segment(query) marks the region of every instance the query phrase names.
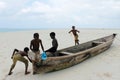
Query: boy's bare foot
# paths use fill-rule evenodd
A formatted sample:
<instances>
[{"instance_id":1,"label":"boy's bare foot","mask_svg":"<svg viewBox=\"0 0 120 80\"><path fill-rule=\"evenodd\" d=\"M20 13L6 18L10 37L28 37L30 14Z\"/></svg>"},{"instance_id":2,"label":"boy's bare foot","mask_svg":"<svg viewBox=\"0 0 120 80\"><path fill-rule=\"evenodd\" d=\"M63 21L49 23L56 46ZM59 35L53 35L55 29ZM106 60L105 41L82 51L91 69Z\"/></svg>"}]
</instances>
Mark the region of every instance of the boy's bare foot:
<instances>
[{"instance_id":1,"label":"boy's bare foot","mask_svg":"<svg viewBox=\"0 0 120 80\"><path fill-rule=\"evenodd\" d=\"M30 74L30 72L25 72L25 75Z\"/></svg>"},{"instance_id":2,"label":"boy's bare foot","mask_svg":"<svg viewBox=\"0 0 120 80\"><path fill-rule=\"evenodd\" d=\"M8 76L9 75L10 75L14 72L9 72Z\"/></svg>"}]
</instances>

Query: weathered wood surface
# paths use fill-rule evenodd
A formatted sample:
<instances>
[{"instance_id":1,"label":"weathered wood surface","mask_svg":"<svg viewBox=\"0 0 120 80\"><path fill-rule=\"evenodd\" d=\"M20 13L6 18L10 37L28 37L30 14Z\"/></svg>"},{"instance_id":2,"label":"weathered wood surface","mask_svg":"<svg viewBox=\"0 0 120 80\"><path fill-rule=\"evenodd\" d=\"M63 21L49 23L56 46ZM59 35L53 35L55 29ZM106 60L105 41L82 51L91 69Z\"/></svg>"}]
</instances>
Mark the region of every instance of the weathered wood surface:
<instances>
[{"instance_id":1,"label":"weathered wood surface","mask_svg":"<svg viewBox=\"0 0 120 80\"><path fill-rule=\"evenodd\" d=\"M70 47L63 49L57 51L56 54L58 54L58 56L52 57L48 57L47 60L43 61L42 65L41 62L35 63L33 63L33 74L43 73L48 72L54 71L67 68L77 64L87 59L100 53L110 48L111 45L116 35L117 34L113 34L102 38L91 41L89 41L85 43L83 43L79 45Z\"/></svg>"}]
</instances>

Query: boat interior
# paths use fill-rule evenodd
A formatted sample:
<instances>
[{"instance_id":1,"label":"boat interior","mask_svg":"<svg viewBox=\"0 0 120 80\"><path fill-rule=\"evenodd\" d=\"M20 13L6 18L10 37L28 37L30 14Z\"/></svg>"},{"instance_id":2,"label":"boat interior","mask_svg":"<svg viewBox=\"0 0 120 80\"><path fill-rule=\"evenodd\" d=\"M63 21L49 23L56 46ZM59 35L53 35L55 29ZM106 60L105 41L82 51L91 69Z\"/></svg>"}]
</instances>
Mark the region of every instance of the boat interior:
<instances>
[{"instance_id":1,"label":"boat interior","mask_svg":"<svg viewBox=\"0 0 120 80\"><path fill-rule=\"evenodd\" d=\"M97 46L107 41L103 38L104 39L100 39L92 41L91 41L84 43L83 43L79 45L74 46L60 50L59 50L54 54L57 54L57 56L62 56L75 54L75 53L89 49Z\"/></svg>"}]
</instances>

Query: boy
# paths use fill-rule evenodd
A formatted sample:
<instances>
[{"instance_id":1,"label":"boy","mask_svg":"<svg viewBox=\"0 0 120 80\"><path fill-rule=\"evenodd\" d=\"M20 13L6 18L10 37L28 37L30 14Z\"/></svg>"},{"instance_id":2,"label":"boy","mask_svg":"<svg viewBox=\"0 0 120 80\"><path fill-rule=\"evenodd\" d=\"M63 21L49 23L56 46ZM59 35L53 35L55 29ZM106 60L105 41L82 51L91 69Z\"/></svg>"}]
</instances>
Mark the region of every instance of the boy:
<instances>
[{"instance_id":1,"label":"boy","mask_svg":"<svg viewBox=\"0 0 120 80\"><path fill-rule=\"evenodd\" d=\"M57 51L58 45L58 43L56 37L55 39L55 34L56 33L52 32L51 31L50 36L52 40L52 47L45 51L46 53L47 51L47 55L50 56L56 56L58 54L53 54Z\"/></svg>"},{"instance_id":2,"label":"boy","mask_svg":"<svg viewBox=\"0 0 120 80\"><path fill-rule=\"evenodd\" d=\"M79 41L77 32L80 33L80 31L76 30L74 25L73 27L72 25L72 30L69 31L70 34L72 32L74 36L75 40L75 45L77 45L78 44L79 46Z\"/></svg>"},{"instance_id":3,"label":"boy","mask_svg":"<svg viewBox=\"0 0 120 80\"><path fill-rule=\"evenodd\" d=\"M42 49L44 52L44 48L42 42L42 41L43 40L39 39L39 34L38 33L34 33L34 39L32 41L31 39L30 48L35 54L35 61L39 61L40 59L39 60L40 54L40 49L39 51L40 44Z\"/></svg>"},{"instance_id":4,"label":"boy","mask_svg":"<svg viewBox=\"0 0 120 80\"><path fill-rule=\"evenodd\" d=\"M28 67L28 61L26 58L23 57L26 56L29 60L31 62L32 62L28 56L28 53L29 49L30 48L26 47L25 46L24 51L21 51L17 49L14 49L11 59L13 59L13 64L12 64L9 72L8 75L11 75L12 74L12 70L13 70L15 66L17 61L20 61L24 63L25 65L25 75L29 74L30 72L27 71Z\"/></svg>"}]
</instances>

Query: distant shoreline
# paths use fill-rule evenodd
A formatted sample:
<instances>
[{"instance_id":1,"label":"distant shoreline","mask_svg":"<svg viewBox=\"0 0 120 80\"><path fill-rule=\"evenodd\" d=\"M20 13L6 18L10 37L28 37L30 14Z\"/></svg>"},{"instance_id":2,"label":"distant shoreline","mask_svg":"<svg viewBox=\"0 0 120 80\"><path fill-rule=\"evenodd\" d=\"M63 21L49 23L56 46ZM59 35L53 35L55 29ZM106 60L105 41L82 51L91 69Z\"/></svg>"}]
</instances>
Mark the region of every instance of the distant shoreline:
<instances>
[{"instance_id":1,"label":"distant shoreline","mask_svg":"<svg viewBox=\"0 0 120 80\"><path fill-rule=\"evenodd\" d=\"M20 28L21 29L17 28L19 29L15 28L10 28L12 29L8 28L0 28L0 32L12 32L21 31L25 31L38 30L48 30L52 29L50 30L57 29L68 29L68 28L50 28L44 29L46 28L40 29L41 28L37 29L35 28L33 29L29 28L31 29L27 28L29 29L26 29L22 28L24 29ZM120 28L79 28L77 29L84 30L120 30ZM69 30L70 29L72 28L69 28Z\"/></svg>"}]
</instances>

